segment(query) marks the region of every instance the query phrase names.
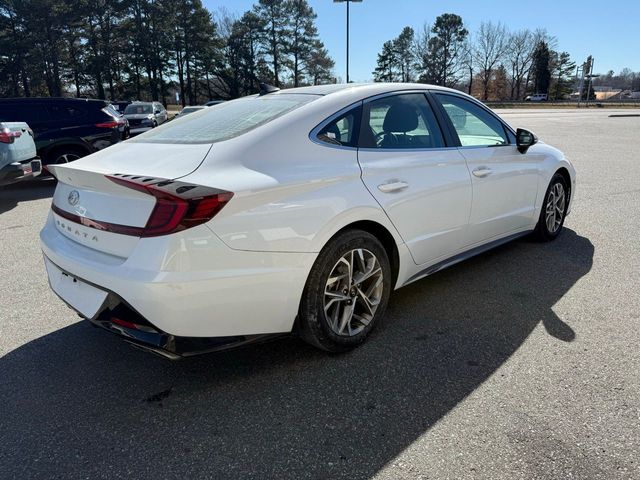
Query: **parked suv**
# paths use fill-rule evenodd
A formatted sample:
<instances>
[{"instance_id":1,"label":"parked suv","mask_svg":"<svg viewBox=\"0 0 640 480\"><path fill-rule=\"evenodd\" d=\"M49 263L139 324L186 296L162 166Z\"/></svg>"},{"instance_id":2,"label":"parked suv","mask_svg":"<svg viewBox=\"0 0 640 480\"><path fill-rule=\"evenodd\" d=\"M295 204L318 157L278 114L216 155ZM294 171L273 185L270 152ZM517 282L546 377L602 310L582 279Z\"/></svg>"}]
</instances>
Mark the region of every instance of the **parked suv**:
<instances>
[{"instance_id":1,"label":"parked suv","mask_svg":"<svg viewBox=\"0 0 640 480\"><path fill-rule=\"evenodd\" d=\"M158 102L134 102L126 106L124 113L124 117L128 120L131 134L140 133L152 129L168 120L168 113L162 104Z\"/></svg>"},{"instance_id":2,"label":"parked suv","mask_svg":"<svg viewBox=\"0 0 640 480\"><path fill-rule=\"evenodd\" d=\"M126 123L105 100L54 98L13 98L11 99L0 99L0 121L13 122L27 122L33 131L38 154L45 165L66 163L107 147L118 142L122 139Z\"/></svg>"}]
</instances>

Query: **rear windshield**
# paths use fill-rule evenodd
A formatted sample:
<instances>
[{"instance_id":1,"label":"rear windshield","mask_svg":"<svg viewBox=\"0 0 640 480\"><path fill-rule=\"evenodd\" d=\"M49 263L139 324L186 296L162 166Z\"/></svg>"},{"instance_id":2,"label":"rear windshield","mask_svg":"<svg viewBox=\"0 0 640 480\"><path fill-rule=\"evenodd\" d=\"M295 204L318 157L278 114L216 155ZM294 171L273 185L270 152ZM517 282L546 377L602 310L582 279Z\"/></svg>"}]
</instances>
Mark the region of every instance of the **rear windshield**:
<instances>
[{"instance_id":1,"label":"rear windshield","mask_svg":"<svg viewBox=\"0 0 640 480\"><path fill-rule=\"evenodd\" d=\"M148 104L144 105L136 104L129 104L125 109L124 114L149 114L153 113L152 105Z\"/></svg>"},{"instance_id":2,"label":"rear windshield","mask_svg":"<svg viewBox=\"0 0 640 480\"><path fill-rule=\"evenodd\" d=\"M198 111L165 124L136 137L129 141L144 143L213 143L229 139L243 134L320 97L314 95L292 94L277 94L277 95L258 97L247 97L227 102Z\"/></svg>"}]
</instances>

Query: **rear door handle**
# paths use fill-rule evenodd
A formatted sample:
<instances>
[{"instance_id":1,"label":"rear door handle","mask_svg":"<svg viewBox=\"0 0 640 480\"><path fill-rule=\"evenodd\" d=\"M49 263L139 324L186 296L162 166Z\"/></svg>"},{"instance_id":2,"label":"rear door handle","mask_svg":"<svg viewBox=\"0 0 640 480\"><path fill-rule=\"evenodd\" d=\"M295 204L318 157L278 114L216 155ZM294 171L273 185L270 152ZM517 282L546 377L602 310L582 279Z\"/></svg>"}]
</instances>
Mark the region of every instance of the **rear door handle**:
<instances>
[{"instance_id":1,"label":"rear door handle","mask_svg":"<svg viewBox=\"0 0 640 480\"><path fill-rule=\"evenodd\" d=\"M492 171L490 168L486 167L482 166L484 167L479 167L473 170L472 172L474 176L481 178L486 177L492 173Z\"/></svg>"},{"instance_id":2,"label":"rear door handle","mask_svg":"<svg viewBox=\"0 0 640 480\"><path fill-rule=\"evenodd\" d=\"M390 181L392 182L384 183L377 186L379 190L384 193L391 193L400 191L408 188L409 184L403 181Z\"/></svg>"}]
</instances>

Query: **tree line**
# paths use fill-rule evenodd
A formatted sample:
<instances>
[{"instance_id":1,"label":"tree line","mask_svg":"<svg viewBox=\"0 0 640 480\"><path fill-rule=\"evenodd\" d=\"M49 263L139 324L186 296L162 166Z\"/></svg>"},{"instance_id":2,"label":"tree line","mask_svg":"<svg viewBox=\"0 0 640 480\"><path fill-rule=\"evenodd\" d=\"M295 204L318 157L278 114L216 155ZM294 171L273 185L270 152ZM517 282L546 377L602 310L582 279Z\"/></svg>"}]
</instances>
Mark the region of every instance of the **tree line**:
<instances>
[{"instance_id":1,"label":"tree line","mask_svg":"<svg viewBox=\"0 0 640 480\"><path fill-rule=\"evenodd\" d=\"M437 17L432 25L426 25L417 33L412 27L405 27L396 38L384 43L377 59L377 66L372 73L375 81L394 82L424 82L464 90L478 98L487 101L523 100L529 94L540 93L549 95L549 99L564 99L576 88L576 63L567 52L558 50L556 38L543 29L532 30L526 29L510 32L502 23L482 22L478 30L472 34L465 26L461 17L455 14L446 13ZM622 84L621 77L627 80L626 88L634 88L633 78L640 80L640 73L636 74L627 69L616 78L614 72L608 72L609 79L615 78ZM581 95L583 99L596 97L590 82L583 82ZM587 74L591 71L592 60L590 56L581 66ZM604 84L601 79L592 85Z\"/></svg>"},{"instance_id":2,"label":"tree line","mask_svg":"<svg viewBox=\"0 0 640 480\"><path fill-rule=\"evenodd\" d=\"M306 0L259 0L250 10L239 16L221 10L215 17L202 4L201 0L0 0L0 96L85 96L113 100L158 100L165 103L179 91L181 104L197 104L213 98L229 99L257 92L260 80L282 87L333 82L334 63L319 37L315 23L316 14Z\"/></svg>"}]
</instances>

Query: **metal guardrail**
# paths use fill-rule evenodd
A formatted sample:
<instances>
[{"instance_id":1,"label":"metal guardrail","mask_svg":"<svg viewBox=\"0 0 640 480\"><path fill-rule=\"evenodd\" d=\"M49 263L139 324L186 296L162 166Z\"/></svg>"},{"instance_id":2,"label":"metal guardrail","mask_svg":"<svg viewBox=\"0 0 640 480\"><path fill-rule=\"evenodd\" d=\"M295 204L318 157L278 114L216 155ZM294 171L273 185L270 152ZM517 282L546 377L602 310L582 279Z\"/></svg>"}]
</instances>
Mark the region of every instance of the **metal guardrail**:
<instances>
[{"instance_id":1,"label":"metal guardrail","mask_svg":"<svg viewBox=\"0 0 640 480\"><path fill-rule=\"evenodd\" d=\"M585 101L582 101L579 106L577 100L563 100L561 101L544 101L540 102L520 101L491 101L483 102L492 108L499 108L552 107L560 107L569 108L573 107L586 108ZM607 107L634 108L640 108L640 99L616 99L614 100L591 100L589 103L589 108L603 108Z\"/></svg>"}]
</instances>

